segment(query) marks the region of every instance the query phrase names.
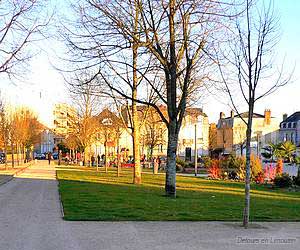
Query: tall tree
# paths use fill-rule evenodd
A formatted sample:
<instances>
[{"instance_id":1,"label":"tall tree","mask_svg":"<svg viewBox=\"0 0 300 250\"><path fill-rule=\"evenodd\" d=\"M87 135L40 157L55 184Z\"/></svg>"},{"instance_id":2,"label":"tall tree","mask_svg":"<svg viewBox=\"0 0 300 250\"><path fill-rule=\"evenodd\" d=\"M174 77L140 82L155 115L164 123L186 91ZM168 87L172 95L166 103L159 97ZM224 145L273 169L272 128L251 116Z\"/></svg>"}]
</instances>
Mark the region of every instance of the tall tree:
<instances>
[{"instance_id":1,"label":"tall tree","mask_svg":"<svg viewBox=\"0 0 300 250\"><path fill-rule=\"evenodd\" d=\"M212 33L218 31L220 21L229 5L218 1L206 0L193 1L191 0L178 2L174 0L164 1L136 0L114 1L86 0L87 6L80 6L81 30L74 30L68 40L74 51L80 51L89 67L93 66L96 77L108 86L113 91L124 98L135 102L152 106L158 113L168 129L168 145L165 192L167 196L176 197L176 156L178 136L185 110L191 96L195 95L204 82L209 79L209 75L206 71L209 61L206 55L210 53L211 45L215 40ZM128 69L132 74L132 78L140 80L138 87L143 90L137 95L132 95L135 88L135 80L128 78ZM167 105L167 114L163 113L160 108L160 104ZM79 59L72 61L76 63L84 61Z\"/></svg>"}]
</instances>

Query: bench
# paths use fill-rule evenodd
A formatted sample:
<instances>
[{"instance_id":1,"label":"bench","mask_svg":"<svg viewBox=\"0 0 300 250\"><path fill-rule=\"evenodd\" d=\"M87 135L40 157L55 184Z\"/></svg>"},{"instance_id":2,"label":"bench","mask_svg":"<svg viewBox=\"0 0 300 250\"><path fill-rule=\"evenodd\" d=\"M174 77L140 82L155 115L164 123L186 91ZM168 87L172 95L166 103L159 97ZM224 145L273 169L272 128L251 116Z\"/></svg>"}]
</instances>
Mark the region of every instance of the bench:
<instances>
[{"instance_id":1,"label":"bench","mask_svg":"<svg viewBox=\"0 0 300 250\"><path fill-rule=\"evenodd\" d=\"M121 168L129 168L134 167L135 164L133 163L122 163L121 166Z\"/></svg>"}]
</instances>

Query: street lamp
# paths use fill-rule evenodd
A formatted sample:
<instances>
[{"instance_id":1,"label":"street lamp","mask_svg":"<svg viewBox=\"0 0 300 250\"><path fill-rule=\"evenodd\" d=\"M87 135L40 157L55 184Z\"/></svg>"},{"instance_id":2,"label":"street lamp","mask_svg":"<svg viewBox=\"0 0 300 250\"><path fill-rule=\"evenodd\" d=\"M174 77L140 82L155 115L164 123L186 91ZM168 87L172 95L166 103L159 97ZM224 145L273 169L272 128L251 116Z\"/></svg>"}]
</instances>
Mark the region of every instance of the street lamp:
<instances>
[{"instance_id":1,"label":"street lamp","mask_svg":"<svg viewBox=\"0 0 300 250\"><path fill-rule=\"evenodd\" d=\"M195 160L194 158L195 170L195 176L197 176L197 160L198 156L197 143L197 122L195 125L195 143L194 147L195 145L194 152L195 150L194 155L194 156Z\"/></svg>"}]
</instances>

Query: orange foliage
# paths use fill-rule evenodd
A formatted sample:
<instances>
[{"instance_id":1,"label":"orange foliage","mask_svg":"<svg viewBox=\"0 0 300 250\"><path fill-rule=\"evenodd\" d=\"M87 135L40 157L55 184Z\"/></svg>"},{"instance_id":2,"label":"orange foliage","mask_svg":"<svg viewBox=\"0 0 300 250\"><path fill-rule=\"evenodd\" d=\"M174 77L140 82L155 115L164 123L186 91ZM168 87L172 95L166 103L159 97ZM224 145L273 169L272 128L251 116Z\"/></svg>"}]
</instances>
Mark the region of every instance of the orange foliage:
<instances>
[{"instance_id":1,"label":"orange foliage","mask_svg":"<svg viewBox=\"0 0 300 250\"><path fill-rule=\"evenodd\" d=\"M278 159L277 161L276 168L276 174L282 174L283 172L283 160L282 159Z\"/></svg>"},{"instance_id":2,"label":"orange foliage","mask_svg":"<svg viewBox=\"0 0 300 250\"><path fill-rule=\"evenodd\" d=\"M209 176L210 178L215 179L219 179L221 177L221 173L220 160L214 159L213 161L212 159L211 165L208 170Z\"/></svg>"}]
</instances>

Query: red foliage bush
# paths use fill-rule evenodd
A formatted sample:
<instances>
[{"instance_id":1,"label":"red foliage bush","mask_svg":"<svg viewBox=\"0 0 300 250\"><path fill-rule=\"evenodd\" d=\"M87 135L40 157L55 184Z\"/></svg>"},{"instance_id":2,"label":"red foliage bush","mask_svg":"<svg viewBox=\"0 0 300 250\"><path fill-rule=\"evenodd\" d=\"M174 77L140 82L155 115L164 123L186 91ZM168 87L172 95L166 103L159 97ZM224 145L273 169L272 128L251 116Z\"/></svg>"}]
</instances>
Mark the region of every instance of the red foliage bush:
<instances>
[{"instance_id":1,"label":"red foliage bush","mask_svg":"<svg viewBox=\"0 0 300 250\"><path fill-rule=\"evenodd\" d=\"M221 177L221 173L220 160L219 160L213 159L215 160L212 160L211 164L208 170L209 176L210 178L215 179L219 179Z\"/></svg>"},{"instance_id":2,"label":"red foliage bush","mask_svg":"<svg viewBox=\"0 0 300 250\"><path fill-rule=\"evenodd\" d=\"M276 176L276 167L271 164L270 165L266 165L264 171L264 175L265 179L272 181L273 181Z\"/></svg>"},{"instance_id":3,"label":"red foliage bush","mask_svg":"<svg viewBox=\"0 0 300 250\"><path fill-rule=\"evenodd\" d=\"M265 176L264 172L259 172L255 178L255 182L258 184L260 184L264 183L265 177Z\"/></svg>"}]
</instances>

